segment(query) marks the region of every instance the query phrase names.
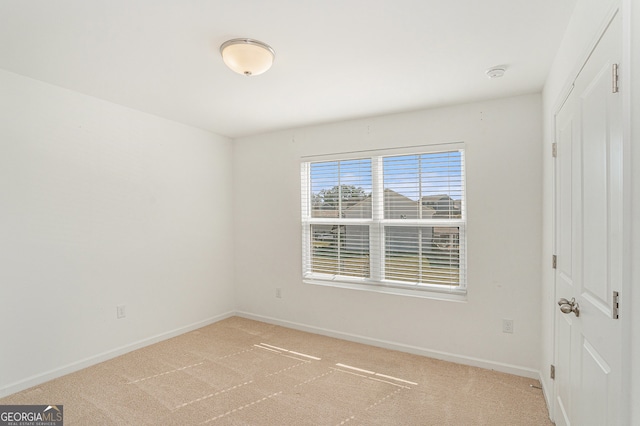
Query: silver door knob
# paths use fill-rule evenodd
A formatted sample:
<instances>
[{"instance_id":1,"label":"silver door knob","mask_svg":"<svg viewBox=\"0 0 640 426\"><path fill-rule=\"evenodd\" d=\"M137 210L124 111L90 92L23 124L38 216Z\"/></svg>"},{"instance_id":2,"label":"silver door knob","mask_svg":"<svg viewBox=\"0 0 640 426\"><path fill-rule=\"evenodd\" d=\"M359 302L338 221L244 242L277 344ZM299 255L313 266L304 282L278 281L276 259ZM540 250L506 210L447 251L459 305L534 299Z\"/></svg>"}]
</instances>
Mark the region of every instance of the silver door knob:
<instances>
[{"instance_id":1,"label":"silver door knob","mask_svg":"<svg viewBox=\"0 0 640 426\"><path fill-rule=\"evenodd\" d=\"M575 298L570 299L572 300L568 300L566 299L562 298L557 302L560 307L561 312L565 314L568 314L572 312L577 316L575 317L579 317L580 312L579 305L575 300Z\"/></svg>"}]
</instances>

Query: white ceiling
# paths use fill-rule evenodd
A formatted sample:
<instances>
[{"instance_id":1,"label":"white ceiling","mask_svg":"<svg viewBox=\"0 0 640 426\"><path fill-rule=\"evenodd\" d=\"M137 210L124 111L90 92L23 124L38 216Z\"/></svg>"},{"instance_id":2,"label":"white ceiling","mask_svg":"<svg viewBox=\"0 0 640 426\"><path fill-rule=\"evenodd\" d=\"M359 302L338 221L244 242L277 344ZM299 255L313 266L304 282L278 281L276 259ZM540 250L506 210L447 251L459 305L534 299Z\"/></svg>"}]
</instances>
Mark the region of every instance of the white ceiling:
<instances>
[{"instance_id":1,"label":"white ceiling","mask_svg":"<svg viewBox=\"0 0 640 426\"><path fill-rule=\"evenodd\" d=\"M171 0L0 0L0 68L230 137L236 137L285 128L540 91L576 0ZM223 64L218 49L225 40L241 37L254 38L270 44L277 52L273 68L261 76L245 77L234 73ZM504 64L508 69L504 78L491 80L484 74L488 68Z\"/></svg>"}]
</instances>

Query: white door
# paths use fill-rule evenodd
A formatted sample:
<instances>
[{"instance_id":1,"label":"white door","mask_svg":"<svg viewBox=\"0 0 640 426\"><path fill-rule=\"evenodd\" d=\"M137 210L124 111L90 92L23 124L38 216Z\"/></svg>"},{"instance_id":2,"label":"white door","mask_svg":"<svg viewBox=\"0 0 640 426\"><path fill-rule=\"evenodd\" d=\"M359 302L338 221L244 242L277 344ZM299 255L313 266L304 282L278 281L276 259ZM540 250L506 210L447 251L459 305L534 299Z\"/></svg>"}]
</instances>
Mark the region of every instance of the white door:
<instances>
[{"instance_id":1,"label":"white door","mask_svg":"<svg viewBox=\"0 0 640 426\"><path fill-rule=\"evenodd\" d=\"M556 139L557 147L556 170L556 300L564 306L556 306L555 357L555 390L554 417L557 425L617 425L620 421L619 413L621 394L621 333L620 320L614 318L614 291L619 291L622 281L622 168L621 95L615 92L613 75L621 57L621 27L619 13L612 20L576 79L570 94L556 115Z\"/></svg>"}]
</instances>

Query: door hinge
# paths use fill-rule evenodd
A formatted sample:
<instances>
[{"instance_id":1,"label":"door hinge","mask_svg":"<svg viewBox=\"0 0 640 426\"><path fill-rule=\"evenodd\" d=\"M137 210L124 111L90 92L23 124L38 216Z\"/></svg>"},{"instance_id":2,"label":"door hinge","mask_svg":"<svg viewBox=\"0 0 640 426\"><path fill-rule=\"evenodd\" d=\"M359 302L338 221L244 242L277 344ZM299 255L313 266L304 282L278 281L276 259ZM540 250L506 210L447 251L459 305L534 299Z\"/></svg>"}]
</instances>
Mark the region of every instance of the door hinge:
<instances>
[{"instance_id":1,"label":"door hinge","mask_svg":"<svg viewBox=\"0 0 640 426\"><path fill-rule=\"evenodd\" d=\"M556 158L557 156L557 143L553 143L552 146L552 157Z\"/></svg>"},{"instance_id":2,"label":"door hinge","mask_svg":"<svg viewBox=\"0 0 640 426\"><path fill-rule=\"evenodd\" d=\"M552 255L552 268L555 269L557 268L557 255Z\"/></svg>"},{"instance_id":3,"label":"door hinge","mask_svg":"<svg viewBox=\"0 0 640 426\"><path fill-rule=\"evenodd\" d=\"M613 291L612 310L612 319L619 319L619 292L617 291Z\"/></svg>"},{"instance_id":4,"label":"door hinge","mask_svg":"<svg viewBox=\"0 0 640 426\"><path fill-rule=\"evenodd\" d=\"M618 93L619 91L619 81L618 64L612 64L612 93Z\"/></svg>"},{"instance_id":5,"label":"door hinge","mask_svg":"<svg viewBox=\"0 0 640 426\"><path fill-rule=\"evenodd\" d=\"M551 379L555 379L555 365L550 365L550 377Z\"/></svg>"}]
</instances>

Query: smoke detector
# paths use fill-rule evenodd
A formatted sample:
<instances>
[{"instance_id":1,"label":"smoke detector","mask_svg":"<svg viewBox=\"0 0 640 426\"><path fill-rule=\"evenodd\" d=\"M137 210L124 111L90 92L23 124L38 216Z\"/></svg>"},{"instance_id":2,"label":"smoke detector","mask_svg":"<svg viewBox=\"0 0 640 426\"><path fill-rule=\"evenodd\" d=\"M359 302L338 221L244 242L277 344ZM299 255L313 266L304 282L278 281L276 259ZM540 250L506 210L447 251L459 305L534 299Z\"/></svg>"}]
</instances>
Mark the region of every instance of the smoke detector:
<instances>
[{"instance_id":1,"label":"smoke detector","mask_svg":"<svg viewBox=\"0 0 640 426\"><path fill-rule=\"evenodd\" d=\"M504 76L505 72L505 68L501 67L494 67L496 68L491 68L486 71L486 75L491 79L499 78Z\"/></svg>"}]
</instances>

